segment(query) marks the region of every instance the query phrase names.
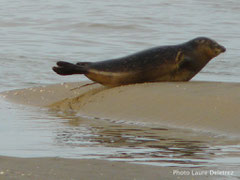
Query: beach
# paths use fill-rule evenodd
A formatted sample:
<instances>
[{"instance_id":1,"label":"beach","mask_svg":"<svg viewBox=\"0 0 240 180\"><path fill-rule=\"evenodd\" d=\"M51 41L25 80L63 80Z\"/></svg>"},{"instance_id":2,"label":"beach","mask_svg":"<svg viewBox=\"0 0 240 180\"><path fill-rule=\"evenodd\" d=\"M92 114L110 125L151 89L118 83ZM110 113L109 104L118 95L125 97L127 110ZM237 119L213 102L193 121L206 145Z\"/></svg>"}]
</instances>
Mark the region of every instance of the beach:
<instances>
[{"instance_id":1,"label":"beach","mask_svg":"<svg viewBox=\"0 0 240 180\"><path fill-rule=\"evenodd\" d=\"M109 88L96 84L84 86L90 82L82 82L80 83L67 83L8 91L1 93L1 97L13 103L24 104L24 106L33 106L54 110L52 111L70 112L91 118L100 119L109 119L116 122L122 120L128 122L152 124L156 127L168 127L191 130L192 132L205 133L231 137L237 139L233 142L238 142L239 136L239 114L238 110L240 95L239 97L240 83L202 82L172 83L151 83L139 84ZM210 170L217 170L219 166L205 167L165 167L118 162L102 160L86 159L41 158L25 158L1 157L0 173L2 177L8 177L14 179L31 179L35 178L46 179L78 179L83 176L86 179L178 179L220 179L226 177L235 177L239 172L239 168L220 167L221 171L234 172L230 175L210 175ZM182 136L186 140L190 140L194 137ZM191 173L180 175L176 173ZM200 136L198 140L203 141ZM193 174L192 170L196 172ZM199 173L202 175L195 175Z\"/></svg>"},{"instance_id":2,"label":"beach","mask_svg":"<svg viewBox=\"0 0 240 180\"><path fill-rule=\"evenodd\" d=\"M51 158L22 158L4 157L0 157L1 162L0 169L0 179L23 180L43 179L48 180L66 180L93 179L104 180L108 179L119 180L146 180L146 179L150 180L165 179L163 180L182 179L194 179L198 180L203 179L221 179L225 177L229 177L229 175L216 175L210 174L210 170L204 169L204 168L200 170L169 167L170 168L153 166L131 164L124 162L112 162L101 160L83 160L73 159ZM207 175L196 175L202 172L206 172ZM213 172L221 172L220 170L212 169ZM232 173L230 170L226 172Z\"/></svg>"},{"instance_id":3,"label":"beach","mask_svg":"<svg viewBox=\"0 0 240 180\"><path fill-rule=\"evenodd\" d=\"M20 90L8 91L1 94L7 99L14 102L27 105L39 106L61 111L73 111L84 116L103 119L135 121L139 122L152 123L186 129L192 129L209 132L215 132L239 136L239 114L238 110L240 106L240 83L205 82L159 83L151 83L137 84L112 88L104 87L98 84L83 86L90 83L89 81L80 83L67 83Z\"/></svg>"}]
</instances>

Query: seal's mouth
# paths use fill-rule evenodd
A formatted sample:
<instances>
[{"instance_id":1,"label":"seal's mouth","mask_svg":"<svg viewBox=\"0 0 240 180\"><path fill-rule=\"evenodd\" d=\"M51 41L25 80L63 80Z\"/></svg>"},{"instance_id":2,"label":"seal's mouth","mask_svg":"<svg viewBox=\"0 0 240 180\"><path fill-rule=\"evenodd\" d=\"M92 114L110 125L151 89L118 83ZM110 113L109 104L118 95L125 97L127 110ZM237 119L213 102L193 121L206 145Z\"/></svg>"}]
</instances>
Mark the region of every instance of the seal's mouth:
<instances>
[{"instance_id":1,"label":"seal's mouth","mask_svg":"<svg viewBox=\"0 0 240 180\"><path fill-rule=\"evenodd\" d=\"M223 46L219 45L219 49L223 54L226 50L227 49Z\"/></svg>"},{"instance_id":2,"label":"seal's mouth","mask_svg":"<svg viewBox=\"0 0 240 180\"><path fill-rule=\"evenodd\" d=\"M218 44L216 45L215 46L215 53L217 54L224 53L226 50L227 49L223 46Z\"/></svg>"}]
</instances>

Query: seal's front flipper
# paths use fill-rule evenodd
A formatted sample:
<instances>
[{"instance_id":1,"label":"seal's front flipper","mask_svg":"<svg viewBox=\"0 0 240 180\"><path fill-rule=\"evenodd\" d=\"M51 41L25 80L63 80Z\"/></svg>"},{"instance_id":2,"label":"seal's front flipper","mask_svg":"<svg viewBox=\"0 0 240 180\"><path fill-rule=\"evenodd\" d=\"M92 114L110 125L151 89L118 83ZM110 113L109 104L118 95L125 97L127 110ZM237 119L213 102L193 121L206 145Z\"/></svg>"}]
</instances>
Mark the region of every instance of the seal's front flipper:
<instances>
[{"instance_id":1,"label":"seal's front flipper","mask_svg":"<svg viewBox=\"0 0 240 180\"><path fill-rule=\"evenodd\" d=\"M182 51L178 51L175 59L176 66L176 70L179 70L177 69L181 68L181 66L184 62L186 59L186 58L183 52Z\"/></svg>"},{"instance_id":2,"label":"seal's front flipper","mask_svg":"<svg viewBox=\"0 0 240 180\"><path fill-rule=\"evenodd\" d=\"M55 72L60 75L65 75L80 74L85 74L87 71L85 67L80 65L77 65L70 63L62 61L58 61L60 62L57 62L57 66L52 68L54 72Z\"/></svg>"},{"instance_id":3,"label":"seal's front flipper","mask_svg":"<svg viewBox=\"0 0 240 180\"><path fill-rule=\"evenodd\" d=\"M183 68L191 65L194 61L194 60L189 57L185 55L184 54L182 51L179 51L176 56L175 61L175 62L177 65L178 70L179 68Z\"/></svg>"},{"instance_id":4,"label":"seal's front flipper","mask_svg":"<svg viewBox=\"0 0 240 180\"><path fill-rule=\"evenodd\" d=\"M195 60L187 56L183 56L185 57L179 62L178 67L178 68L185 69L193 70L197 67L195 67L196 61L193 61Z\"/></svg>"},{"instance_id":5,"label":"seal's front flipper","mask_svg":"<svg viewBox=\"0 0 240 180\"><path fill-rule=\"evenodd\" d=\"M178 52L175 59L175 63L179 66L179 64L181 64L185 57L183 52L182 51L178 51Z\"/></svg>"}]
</instances>

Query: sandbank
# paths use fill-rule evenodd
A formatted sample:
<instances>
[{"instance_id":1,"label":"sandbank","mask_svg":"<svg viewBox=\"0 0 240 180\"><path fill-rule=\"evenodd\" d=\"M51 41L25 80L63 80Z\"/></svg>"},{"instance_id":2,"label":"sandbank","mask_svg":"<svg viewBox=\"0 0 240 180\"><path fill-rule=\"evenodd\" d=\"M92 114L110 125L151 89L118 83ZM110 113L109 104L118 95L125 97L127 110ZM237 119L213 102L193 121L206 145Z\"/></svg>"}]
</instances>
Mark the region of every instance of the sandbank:
<instances>
[{"instance_id":1,"label":"sandbank","mask_svg":"<svg viewBox=\"0 0 240 180\"><path fill-rule=\"evenodd\" d=\"M92 118L110 119L116 121L120 120L136 122L150 123L178 128L190 129L195 130L217 133L236 136L240 136L240 110L240 83L206 82L196 82L171 83L151 83L137 84L110 88L104 87L98 84L89 85L81 88L81 86L90 82L74 83L65 83L10 91L1 93L4 98L15 103L44 107L60 111L73 111L82 116L86 116Z\"/></svg>"}]
</instances>

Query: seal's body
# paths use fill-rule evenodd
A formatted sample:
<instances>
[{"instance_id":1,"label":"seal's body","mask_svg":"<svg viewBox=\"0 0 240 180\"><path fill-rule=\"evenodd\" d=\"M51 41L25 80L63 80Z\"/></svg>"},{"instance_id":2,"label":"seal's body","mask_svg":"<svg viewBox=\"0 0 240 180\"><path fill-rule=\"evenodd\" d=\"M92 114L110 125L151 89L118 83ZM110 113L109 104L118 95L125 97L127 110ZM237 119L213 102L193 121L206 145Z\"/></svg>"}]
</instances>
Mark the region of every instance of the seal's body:
<instances>
[{"instance_id":1,"label":"seal's body","mask_svg":"<svg viewBox=\"0 0 240 180\"><path fill-rule=\"evenodd\" d=\"M60 75L83 74L92 80L106 86L116 86L128 84L148 82L178 81L189 81L193 77L213 58L225 51L225 48L209 38L200 37L179 45L167 46L162 46L153 48L136 53L125 57L92 63L90 62L80 62L76 64L61 61L57 63L58 67L53 67L53 70Z\"/></svg>"}]
</instances>

